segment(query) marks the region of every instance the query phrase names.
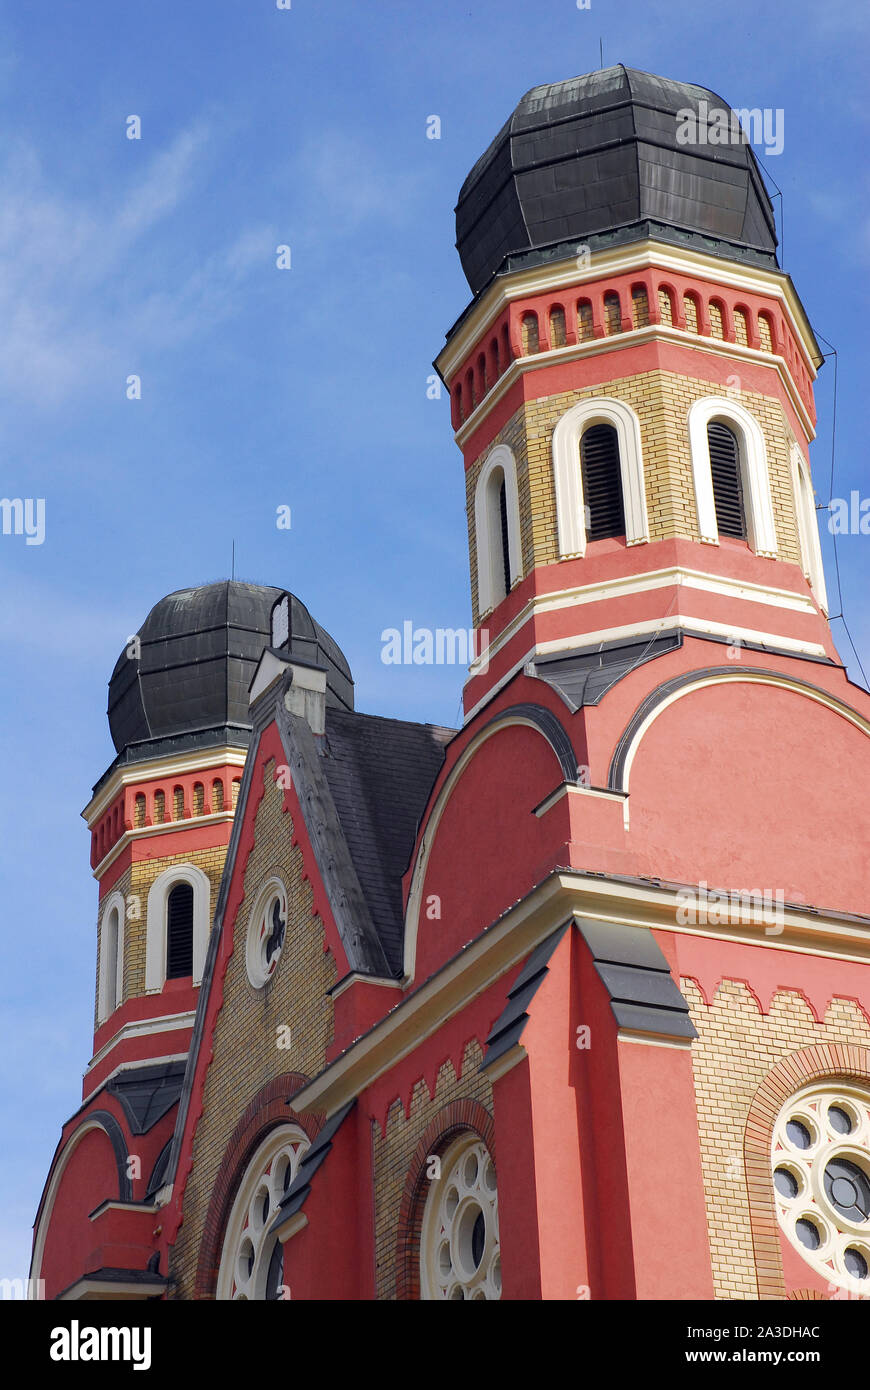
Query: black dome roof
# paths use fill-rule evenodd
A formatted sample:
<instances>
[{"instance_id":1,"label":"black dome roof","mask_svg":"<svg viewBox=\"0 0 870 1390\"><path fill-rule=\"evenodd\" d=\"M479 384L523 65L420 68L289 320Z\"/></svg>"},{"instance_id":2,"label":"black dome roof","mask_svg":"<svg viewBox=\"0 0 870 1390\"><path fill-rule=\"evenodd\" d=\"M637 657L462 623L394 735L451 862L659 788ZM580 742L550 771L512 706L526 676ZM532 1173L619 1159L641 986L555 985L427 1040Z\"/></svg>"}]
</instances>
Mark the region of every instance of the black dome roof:
<instances>
[{"instance_id":1,"label":"black dome roof","mask_svg":"<svg viewBox=\"0 0 870 1390\"><path fill-rule=\"evenodd\" d=\"M223 581L171 593L153 607L139 630L141 654L138 660L121 652L109 683L108 717L114 744L120 755L132 744L148 742L152 748L140 750L142 755L154 754L154 741L171 740L176 748L199 735L231 725L246 733L239 741L246 745L250 721L248 709L248 689L260 656L271 640L270 619L272 607L286 590L237 581ZM337 645L295 596L290 595L290 655L327 667L327 703L353 709L353 683L348 663Z\"/></svg>"},{"instance_id":2,"label":"black dome roof","mask_svg":"<svg viewBox=\"0 0 870 1390\"><path fill-rule=\"evenodd\" d=\"M478 294L511 257L521 265L546 258L521 254L549 249L552 256L570 254L568 243L584 242L592 247L655 236L734 259L775 267L776 238L773 211L750 144L679 143L677 113L707 103L707 113L732 109L714 93L702 87L672 81L618 65L555 84L531 88L464 181L456 209L457 247L472 292Z\"/></svg>"}]
</instances>

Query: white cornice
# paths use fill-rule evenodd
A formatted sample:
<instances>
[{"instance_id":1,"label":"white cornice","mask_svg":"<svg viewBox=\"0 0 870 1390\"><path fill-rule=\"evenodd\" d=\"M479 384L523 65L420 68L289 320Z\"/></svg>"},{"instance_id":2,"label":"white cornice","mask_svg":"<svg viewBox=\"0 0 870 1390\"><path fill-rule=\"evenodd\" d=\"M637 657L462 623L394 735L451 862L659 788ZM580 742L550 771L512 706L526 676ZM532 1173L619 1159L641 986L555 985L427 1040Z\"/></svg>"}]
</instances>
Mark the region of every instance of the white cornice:
<instances>
[{"instance_id":1,"label":"white cornice","mask_svg":"<svg viewBox=\"0 0 870 1390\"><path fill-rule=\"evenodd\" d=\"M781 932L774 936L758 925L692 926L678 923L679 893L686 885L646 885L637 881L558 869L457 954L294 1096L293 1103L296 1113L321 1112L330 1115L363 1091L523 958L570 917L653 928L681 934L866 964L870 963L870 921L838 919L798 908L783 908Z\"/></svg>"},{"instance_id":2,"label":"white cornice","mask_svg":"<svg viewBox=\"0 0 870 1390\"><path fill-rule=\"evenodd\" d=\"M768 605L813 616L816 611L811 597L778 586L761 584L679 566L672 566L649 571L537 594L532 597L480 655L490 662L498 653L531 619L540 614L666 588L681 586L725 597Z\"/></svg>"},{"instance_id":3,"label":"white cornice","mask_svg":"<svg viewBox=\"0 0 870 1390\"><path fill-rule=\"evenodd\" d=\"M159 1034L193 1027L195 1019L195 1010L181 1013L152 1017L133 1021L122 1026L92 1057L83 1076L85 1080L113 1049L123 1041L144 1036ZM164 1062L185 1060L187 1053L157 1056L151 1060ZM142 1066L148 1061L139 1059L132 1063L122 1064L99 1083L101 1087L110 1076L123 1069L125 1065Z\"/></svg>"},{"instance_id":4,"label":"white cornice","mask_svg":"<svg viewBox=\"0 0 870 1390\"><path fill-rule=\"evenodd\" d=\"M506 306L515 300L582 285L637 270L653 268L702 279L740 291L780 300L804 354L806 368L814 380L816 371L812 358L812 329L791 281L783 271L746 266L694 250L677 249L667 243L648 240L593 253L585 270L578 268L576 255L545 266L534 267L497 278L438 355L435 364L444 379L449 382L460 364Z\"/></svg>"},{"instance_id":5,"label":"white cornice","mask_svg":"<svg viewBox=\"0 0 870 1390\"><path fill-rule=\"evenodd\" d=\"M123 788L130 785L165 779L170 776L187 774L228 765L244 767L247 750L236 745L220 745L200 752L161 758L118 766L104 785L100 787L81 813L90 829Z\"/></svg>"},{"instance_id":6,"label":"white cornice","mask_svg":"<svg viewBox=\"0 0 870 1390\"><path fill-rule=\"evenodd\" d=\"M93 877L99 881L110 866L129 844L136 840L185 830L192 827L231 822L234 817L234 808L230 807L223 811L187 817L180 821L172 820L148 826L125 830L104 857L93 870Z\"/></svg>"},{"instance_id":7,"label":"white cornice","mask_svg":"<svg viewBox=\"0 0 870 1390\"><path fill-rule=\"evenodd\" d=\"M514 359L455 433L456 443L461 449L521 375L554 364L618 351L653 340L671 341L719 357L728 357L738 361L752 360L773 367L777 372L809 441L815 439L815 428L785 359L777 354L661 324L656 324L537 353L526 357Z\"/></svg>"}]
</instances>

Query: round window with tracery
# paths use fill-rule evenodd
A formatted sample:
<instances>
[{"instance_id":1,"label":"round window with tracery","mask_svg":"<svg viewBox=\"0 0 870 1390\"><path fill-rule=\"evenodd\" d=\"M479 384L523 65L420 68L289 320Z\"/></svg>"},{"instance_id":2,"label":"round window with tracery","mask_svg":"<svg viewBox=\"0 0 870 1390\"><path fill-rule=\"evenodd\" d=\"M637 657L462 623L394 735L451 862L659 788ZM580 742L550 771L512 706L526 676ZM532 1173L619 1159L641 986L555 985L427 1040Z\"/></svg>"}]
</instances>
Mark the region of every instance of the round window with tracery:
<instances>
[{"instance_id":1,"label":"round window with tracery","mask_svg":"<svg viewBox=\"0 0 870 1390\"><path fill-rule=\"evenodd\" d=\"M280 880L275 878L268 881L260 891L249 920L246 947L246 966L249 979L254 988L262 988L271 980L281 955L285 939L287 922L287 903L286 892Z\"/></svg>"},{"instance_id":2,"label":"round window with tracery","mask_svg":"<svg viewBox=\"0 0 870 1390\"><path fill-rule=\"evenodd\" d=\"M803 1258L834 1286L870 1296L870 1094L851 1086L828 1084L806 1088L790 1099L781 1111L774 1127L771 1156L776 1207L780 1227Z\"/></svg>"},{"instance_id":3,"label":"round window with tracery","mask_svg":"<svg viewBox=\"0 0 870 1390\"><path fill-rule=\"evenodd\" d=\"M421 1235L421 1297L428 1300L498 1300L501 1296L501 1266L498 1227L497 1191L495 1167L485 1144L475 1135L467 1134L452 1144L440 1158L440 1177L432 1179L424 1208Z\"/></svg>"},{"instance_id":4,"label":"round window with tracery","mask_svg":"<svg viewBox=\"0 0 870 1390\"><path fill-rule=\"evenodd\" d=\"M269 1231L281 1201L295 1179L302 1157L311 1144L307 1136L298 1125L284 1125L272 1132L259 1147L247 1168L231 1211L223 1244L216 1297L225 1300L269 1301L285 1299L290 1296L283 1279L283 1245Z\"/></svg>"}]
</instances>

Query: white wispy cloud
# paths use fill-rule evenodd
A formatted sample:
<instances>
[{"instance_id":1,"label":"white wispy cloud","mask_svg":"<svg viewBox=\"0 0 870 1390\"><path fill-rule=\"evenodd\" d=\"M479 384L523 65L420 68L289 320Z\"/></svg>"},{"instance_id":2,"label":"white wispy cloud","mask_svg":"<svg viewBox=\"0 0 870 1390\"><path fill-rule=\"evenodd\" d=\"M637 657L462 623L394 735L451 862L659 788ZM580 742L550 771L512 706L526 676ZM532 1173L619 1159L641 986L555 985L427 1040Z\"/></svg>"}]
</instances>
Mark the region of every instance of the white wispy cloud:
<instances>
[{"instance_id":1,"label":"white wispy cloud","mask_svg":"<svg viewBox=\"0 0 870 1390\"><path fill-rule=\"evenodd\" d=\"M20 142L7 148L0 165L0 392L52 404L93 381L125 356L128 361L206 330L234 309L234 288L273 251L273 231L267 226L233 228L224 245L204 256L190 255L190 236L182 226L174 236L173 216L201 190L216 138L214 123L201 121L184 130L121 186L113 179L97 194L77 196L56 187L33 148Z\"/></svg>"},{"instance_id":2,"label":"white wispy cloud","mask_svg":"<svg viewBox=\"0 0 870 1390\"><path fill-rule=\"evenodd\" d=\"M291 185L305 192L299 209L312 224L316 223L332 238L352 232L373 219L397 226L412 217L413 206L427 186L423 161L427 143L421 138L421 161L417 169L391 168L373 145L362 138L349 135L347 131L326 129L300 149L290 176Z\"/></svg>"}]
</instances>

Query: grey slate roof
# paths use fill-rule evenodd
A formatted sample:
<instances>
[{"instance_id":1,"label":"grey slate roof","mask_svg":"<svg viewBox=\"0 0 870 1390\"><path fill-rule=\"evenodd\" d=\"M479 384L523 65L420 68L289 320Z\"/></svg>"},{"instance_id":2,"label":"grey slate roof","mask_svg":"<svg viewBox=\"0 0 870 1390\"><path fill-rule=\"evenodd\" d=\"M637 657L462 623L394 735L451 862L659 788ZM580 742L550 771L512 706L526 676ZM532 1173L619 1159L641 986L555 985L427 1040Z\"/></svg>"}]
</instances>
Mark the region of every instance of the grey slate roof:
<instances>
[{"instance_id":1,"label":"grey slate roof","mask_svg":"<svg viewBox=\"0 0 870 1390\"><path fill-rule=\"evenodd\" d=\"M641 239L651 235L697 246L714 254L775 267L777 242L772 208L750 144L678 143L677 112L707 105L707 114L732 108L714 93L702 87L662 78L619 65L557 83L529 90L465 180L456 207L457 248L473 294L478 294L511 256L536 249L574 244ZM621 228L632 232L613 236Z\"/></svg>"},{"instance_id":2,"label":"grey slate roof","mask_svg":"<svg viewBox=\"0 0 870 1390\"><path fill-rule=\"evenodd\" d=\"M233 726L249 731L248 690L258 660L271 639L270 610L285 590L239 581L222 581L171 593L152 608L140 629L141 658L127 657L127 647L118 658L109 685L108 716L113 740L120 755L135 743L138 757L154 756L148 743L181 737L201 738L203 732ZM311 616L304 604L291 594L289 651L296 657L321 664L327 669L327 699L334 704L353 708L353 683L348 663L334 640Z\"/></svg>"},{"instance_id":3,"label":"grey slate roof","mask_svg":"<svg viewBox=\"0 0 870 1390\"><path fill-rule=\"evenodd\" d=\"M321 750L324 771L357 877L391 970L397 974L401 972L403 944L402 875L406 871L426 801L445 757L445 746L456 732L447 728L327 708L326 731Z\"/></svg>"}]
</instances>

